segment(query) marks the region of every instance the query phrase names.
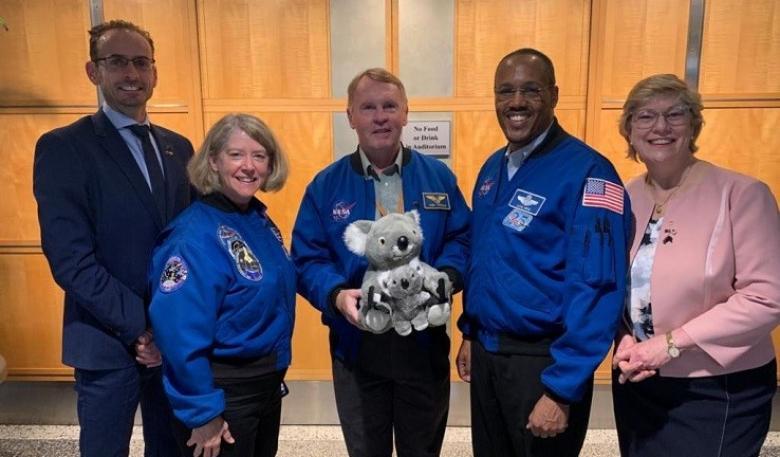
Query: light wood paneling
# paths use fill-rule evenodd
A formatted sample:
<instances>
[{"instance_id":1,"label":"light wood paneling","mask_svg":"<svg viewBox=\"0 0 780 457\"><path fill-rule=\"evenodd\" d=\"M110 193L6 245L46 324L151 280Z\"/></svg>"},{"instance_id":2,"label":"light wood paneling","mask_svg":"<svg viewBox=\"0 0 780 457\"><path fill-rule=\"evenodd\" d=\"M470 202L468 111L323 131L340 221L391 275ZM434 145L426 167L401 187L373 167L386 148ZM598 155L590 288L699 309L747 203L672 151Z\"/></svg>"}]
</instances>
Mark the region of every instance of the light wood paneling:
<instances>
[{"instance_id":1,"label":"light wood paneling","mask_svg":"<svg viewBox=\"0 0 780 457\"><path fill-rule=\"evenodd\" d=\"M482 111L478 112L455 112L452 132L453 138L452 168L458 179L458 183L466 199L470 205L472 192L480 169L488 157L499 148L506 144L506 140L498 124L495 113L491 111Z\"/></svg>"},{"instance_id":2,"label":"light wood paneling","mask_svg":"<svg viewBox=\"0 0 780 457\"><path fill-rule=\"evenodd\" d=\"M0 106L92 105L96 96L94 87L87 78L84 65L89 60L88 47L89 11L83 0L7 0L2 2L0 13L8 25L9 31L0 28Z\"/></svg>"},{"instance_id":3,"label":"light wood paneling","mask_svg":"<svg viewBox=\"0 0 780 457\"><path fill-rule=\"evenodd\" d=\"M60 364L60 352L62 328L62 311L63 295L52 279L45 258L39 254L6 254L0 255L0 305L2 309L0 323L0 351L7 360L10 376L39 375L37 376L64 375L70 374L70 370Z\"/></svg>"},{"instance_id":4,"label":"light wood paneling","mask_svg":"<svg viewBox=\"0 0 780 457\"><path fill-rule=\"evenodd\" d=\"M558 83L562 93L577 95L585 95L587 76L587 59L590 12L590 3L585 0L531 0L519 2L515 0L461 0L456 3L456 21L455 96L485 96L492 95L495 68L502 57L513 50L523 47L533 47L539 49L549 56L555 64Z\"/></svg>"},{"instance_id":5,"label":"light wood paneling","mask_svg":"<svg viewBox=\"0 0 780 457\"><path fill-rule=\"evenodd\" d=\"M37 218L37 206L32 195L32 170L35 145L41 134L56 127L73 122L81 116L72 114L34 114L18 115L0 114L0 142L3 146L4 165L0 169L0 193L3 197L0 201L0 245L13 244L23 241L38 241L40 237Z\"/></svg>"},{"instance_id":6,"label":"light wood paneling","mask_svg":"<svg viewBox=\"0 0 780 457\"><path fill-rule=\"evenodd\" d=\"M323 98L329 96L329 55L328 0L255 1L245 0L198 0L200 19L203 66L203 94L205 99L218 98L246 99L251 98Z\"/></svg>"},{"instance_id":7,"label":"light wood paneling","mask_svg":"<svg viewBox=\"0 0 780 457\"><path fill-rule=\"evenodd\" d=\"M746 94L768 92L777 94L780 90L780 3L775 0L756 0L747 2L738 0L707 0L705 10L705 20L701 64L700 91L704 94Z\"/></svg>"},{"instance_id":8,"label":"light wood paneling","mask_svg":"<svg viewBox=\"0 0 780 457\"><path fill-rule=\"evenodd\" d=\"M780 125L780 108L754 108L750 109L707 109L703 112L705 124L698 142L700 149L696 156L726 168L758 178L769 185L777 199L780 196L780 137L777 130Z\"/></svg>"},{"instance_id":9,"label":"light wood paneling","mask_svg":"<svg viewBox=\"0 0 780 457\"><path fill-rule=\"evenodd\" d=\"M202 104L200 94L200 73L197 40L197 20L194 3L190 0L104 0L104 15L106 20L115 19L129 20L149 31L155 44L155 56L158 73L158 83L148 107L153 123L158 121L155 111L174 110L186 113L188 122L181 122L176 130L198 144L202 139Z\"/></svg>"},{"instance_id":10,"label":"light wood paneling","mask_svg":"<svg viewBox=\"0 0 780 457\"><path fill-rule=\"evenodd\" d=\"M195 128L194 123L193 114L189 112L168 112L157 110L149 110L149 118L151 122L176 132L188 138L191 142L196 151L202 142L203 136L203 132Z\"/></svg>"},{"instance_id":11,"label":"light wood paneling","mask_svg":"<svg viewBox=\"0 0 780 457\"><path fill-rule=\"evenodd\" d=\"M632 86L643 77L656 73L672 73L683 75L684 71L688 26L688 8L689 0L606 0L604 30L598 44L602 46L602 60L592 64L601 68L601 79L595 83L600 85L602 98L624 98Z\"/></svg>"}]
</instances>

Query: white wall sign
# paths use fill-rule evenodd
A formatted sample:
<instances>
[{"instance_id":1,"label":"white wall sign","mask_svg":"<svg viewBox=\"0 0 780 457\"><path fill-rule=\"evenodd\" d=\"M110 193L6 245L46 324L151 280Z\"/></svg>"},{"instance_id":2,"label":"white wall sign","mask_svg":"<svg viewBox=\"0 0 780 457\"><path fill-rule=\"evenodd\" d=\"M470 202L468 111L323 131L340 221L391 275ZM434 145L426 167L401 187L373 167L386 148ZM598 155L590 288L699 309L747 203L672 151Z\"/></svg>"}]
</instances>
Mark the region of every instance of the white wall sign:
<instances>
[{"instance_id":1,"label":"white wall sign","mask_svg":"<svg viewBox=\"0 0 780 457\"><path fill-rule=\"evenodd\" d=\"M402 140L403 144L422 153L440 158L449 158L451 153L450 125L450 121L409 121L403 131Z\"/></svg>"}]
</instances>

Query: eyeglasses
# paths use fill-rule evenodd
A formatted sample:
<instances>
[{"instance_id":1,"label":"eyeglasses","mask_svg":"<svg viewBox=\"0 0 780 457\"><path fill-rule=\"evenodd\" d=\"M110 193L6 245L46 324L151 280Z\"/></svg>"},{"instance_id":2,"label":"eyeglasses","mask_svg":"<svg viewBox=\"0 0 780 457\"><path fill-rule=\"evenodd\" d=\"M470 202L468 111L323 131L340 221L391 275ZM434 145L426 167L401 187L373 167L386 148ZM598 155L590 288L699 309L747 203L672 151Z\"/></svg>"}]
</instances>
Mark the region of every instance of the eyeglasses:
<instances>
[{"instance_id":1,"label":"eyeglasses","mask_svg":"<svg viewBox=\"0 0 780 457\"><path fill-rule=\"evenodd\" d=\"M681 126L686 124L690 120L691 110L687 107L679 106L671 108L668 112L661 113L651 110L642 110L632 114L631 123L635 128L642 129L648 129L654 126L661 115L667 124L673 126Z\"/></svg>"},{"instance_id":2,"label":"eyeglasses","mask_svg":"<svg viewBox=\"0 0 780 457\"><path fill-rule=\"evenodd\" d=\"M516 94L520 94L527 102L539 102L541 99L541 94L547 88L535 87L523 87L519 88L509 87L502 87L494 91L497 100L502 101L507 101L512 99Z\"/></svg>"},{"instance_id":3,"label":"eyeglasses","mask_svg":"<svg viewBox=\"0 0 780 457\"><path fill-rule=\"evenodd\" d=\"M149 71L155 63L155 60L144 56L129 58L122 55L114 54L106 57L98 58L93 60L95 63L104 62L106 67L109 71L118 71L125 70L131 62L137 71L144 72Z\"/></svg>"}]
</instances>

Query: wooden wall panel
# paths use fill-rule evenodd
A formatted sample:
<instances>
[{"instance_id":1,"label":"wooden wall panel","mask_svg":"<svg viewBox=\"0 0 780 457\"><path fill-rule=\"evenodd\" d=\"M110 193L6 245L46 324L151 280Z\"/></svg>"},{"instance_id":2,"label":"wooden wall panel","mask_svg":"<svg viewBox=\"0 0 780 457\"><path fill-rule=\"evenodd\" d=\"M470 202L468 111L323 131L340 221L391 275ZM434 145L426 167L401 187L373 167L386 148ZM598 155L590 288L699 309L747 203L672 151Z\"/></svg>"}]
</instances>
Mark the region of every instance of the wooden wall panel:
<instances>
[{"instance_id":1,"label":"wooden wall panel","mask_svg":"<svg viewBox=\"0 0 780 457\"><path fill-rule=\"evenodd\" d=\"M452 131L453 143L452 168L458 179L458 183L466 199L470 205L472 192L480 169L488 157L495 151L506 144L506 140L498 124L495 113L491 111L482 111L478 112L455 112Z\"/></svg>"},{"instance_id":2,"label":"wooden wall panel","mask_svg":"<svg viewBox=\"0 0 780 457\"><path fill-rule=\"evenodd\" d=\"M328 20L329 4L327 0L258 1L244 0L199 0L203 69L203 96L207 99L222 98L233 99L256 98L324 98L329 96L329 43Z\"/></svg>"},{"instance_id":3,"label":"wooden wall panel","mask_svg":"<svg viewBox=\"0 0 780 457\"><path fill-rule=\"evenodd\" d=\"M193 112L183 111L178 110L168 111L149 109L148 114L151 121L155 124L167 128L184 136L190 140L195 150L202 144L204 133L199 126L196 129ZM200 125L200 120L196 122Z\"/></svg>"},{"instance_id":4,"label":"wooden wall panel","mask_svg":"<svg viewBox=\"0 0 780 457\"><path fill-rule=\"evenodd\" d=\"M705 124L698 142L700 150L696 153L698 157L724 167L758 178L769 185L776 198L780 197L780 138L777 130L780 125L780 108L749 108L745 109L704 109Z\"/></svg>"},{"instance_id":5,"label":"wooden wall panel","mask_svg":"<svg viewBox=\"0 0 780 457\"><path fill-rule=\"evenodd\" d=\"M202 104L200 94L200 73L197 40L197 20L194 3L190 0L103 0L105 20L116 19L124 19L135 23L150 32L155 45L155 57L158 74L158 81L152 98L147 105L152 122L158 122L156 113L170 111L185 113L187 122L181 122L176 130L198 144L202 139Z\"/></svg>"},{"instance_id":6,"label":"wooden wall panel","mask_svg":"<svg viewBox=\"0 0 780 457\"><path fill-rule=\"evenodd\" d=\"M90 27L89 12L83 0L4 0L0 12L8 25L9 31L0 30L0 106L90 105L94 103L96 91L86 76L84 64L88 61L87 31Z\"/></svg>"},{"instance_id":7,"label":"wooden wall panel","mask_svg":"<svg viewBox=\"0 0 780 457\"><path fill-rule=\"evenodd\" d=\"M601 70L599 80L593 82L599 84L601 91L601 97L622 99L636 82L645 76L656 73L674 73L682 76L684 70L688 25L688 8L689 0L605 0L605 16L603 33L597 44L602 47L601 60L592 63Z\"/></svg>"},{"instance_id":8,"label":"wooden wall panel","mask_svg":"<svg viewBox=\"0 0 780 457\"><path fill-rule=\"evenodd\" d=\"M0 323L0 351L8 362L9 375L17 380L28 376L36 376L42 379L61 378L68 379L72 370L60 364L61 348L63 296L61 291L52 280L47 263L42 255L38 254L32 249L25 253L15 253L3 252L0 256L0 302L2 309Z\"/></svg>"},{"instance_id":9,"label":"wooden wall panel","mask_svg":"<svg viewBox=\"0 0 780 457\"><path fill-rule=\"evenodd\" d=\"M705 23L701 63L700 91L705 94L735 94L747 95L759 93L771 93L776 99L780 90L780 4L775 0L757 0L746 2L738 0L707 0L705 10Z\"/></svg>"},{"instance_id":10,"label":"wooden wall panel","mask_svg":"<svg viewBox=\"0 0 780 457\"><path fill-rule=\"evenodd\" d=\"M52 129L72 122L82 116L78 114L0 114L0 139L4 160L4 166L0 168L0 193L3 197L0 201L0 245L9 244L37 244L40 237L37 218L37 206L34 200L32 190L32 170L35 144L42 133Z\"/></svg>"},{"instance_id":11,"label":"wooden wall panel","mask_svg":"<svg viewBox=\"0 0 780 457\"><path fill-rule=\"evenodd\" d=\"M499 60L510 51L523 47L535 47L546 53L554 62L560 91L569 95L584 95L586 91L590 12L590 2L585 0L530 0L519 2L515 0L459 0L456 4L455 96L492 96L494 73Z\"/></svg>"}]
</instances>

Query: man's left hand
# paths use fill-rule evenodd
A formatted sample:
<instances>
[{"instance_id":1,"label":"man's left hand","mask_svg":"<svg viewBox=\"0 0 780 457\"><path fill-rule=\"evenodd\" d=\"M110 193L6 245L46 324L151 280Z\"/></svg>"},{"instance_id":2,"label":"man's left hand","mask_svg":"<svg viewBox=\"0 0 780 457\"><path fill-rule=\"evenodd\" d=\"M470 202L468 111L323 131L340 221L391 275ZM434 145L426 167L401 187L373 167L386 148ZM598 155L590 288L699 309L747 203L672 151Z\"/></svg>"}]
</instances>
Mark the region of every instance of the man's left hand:
<instances>
[{"instance_id":1,"label":"man's left hand","mask_svg":"<svg viewBox=\"0 0 780 457\"><path fill-rule=\"evenodd\" d=\"M161 365L162 361L160 352L153 339L152 333L148 330L136 340L135 346L136 356L136 361L141 364L144 365L148 368L153 368Z\"/></svg>"},{"instance_id":2,"label":"man's left hand","mask_svg":"<svg viewBox=\"0 0 780 457\"><path fill-rule=\"evenodd\" d=\"M568 425L569 406L557 402L545 394L543 394L536 404L530 415L526 428L529 429L534 436L544 438L553 437L565 431Z\"/></svg>"}]
</instances>

